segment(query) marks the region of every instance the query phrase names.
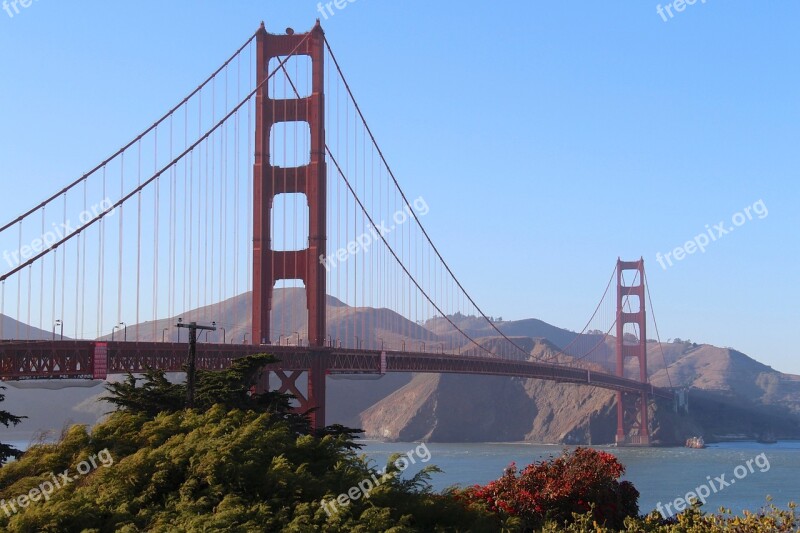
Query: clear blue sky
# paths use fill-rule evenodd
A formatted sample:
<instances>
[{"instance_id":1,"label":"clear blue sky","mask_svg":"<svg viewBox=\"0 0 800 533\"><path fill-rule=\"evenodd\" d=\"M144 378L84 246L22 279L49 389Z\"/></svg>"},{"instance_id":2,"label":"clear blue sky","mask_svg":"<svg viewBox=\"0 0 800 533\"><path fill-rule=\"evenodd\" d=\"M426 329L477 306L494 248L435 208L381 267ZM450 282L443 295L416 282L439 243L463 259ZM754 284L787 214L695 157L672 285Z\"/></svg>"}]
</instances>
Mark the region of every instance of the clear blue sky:
<instances>
[{"instance_id":1,"label":"clear blue sky","mask_svg":"<svg viewBox=\"0 0 800 533\"><path fill-rule=\"evenodd\" d=\"M409 195L423 195L432 209L423 221L461 279L489 314L510 319L533 317L579 331L602 292L617 256L646 259L662 338L680 337L739 349L780 370L800 373L800 355L797 351L800 175L800 38L797 31L800 3L700 0L664 23L653 2L482 2L357 0L322 23L370 122ZM264 19L270 31L309 29L318 15L316 2L306 0L122 2L37 0L12 18L0 10L0 175L3 221L93 166L175 103L237 48ZM754 219L665 270L655 259L701 233L761 199L769 216Z\"/></svg>"}]
</instances>

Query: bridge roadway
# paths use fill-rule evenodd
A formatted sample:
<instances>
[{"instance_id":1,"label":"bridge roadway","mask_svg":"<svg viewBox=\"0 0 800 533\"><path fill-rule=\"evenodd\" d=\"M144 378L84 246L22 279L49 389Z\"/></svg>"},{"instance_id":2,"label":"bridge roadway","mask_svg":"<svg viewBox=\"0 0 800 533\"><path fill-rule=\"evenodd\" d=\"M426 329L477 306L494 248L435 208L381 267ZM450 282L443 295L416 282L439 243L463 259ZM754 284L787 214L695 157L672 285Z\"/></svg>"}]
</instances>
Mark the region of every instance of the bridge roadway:
<instances>
[{"instance_id":1,"label":"bridge roadway","mask_svg":"<svg viewBox=\"0 0 800 533\"><path fill-rule=\"evenodd\" d=\"M280 359L280 363L271 367L289 371L301 371L311 368L311 362L322 358L324 367L332 374L379 374L385 372L443 373L510 376L588 385L624 392L641 393L668 399L674 398L672 391L634 380L587 369L537 362L428 352L365 350L268 345L214 344L198 343L196 364L199 369L216 370L227 368L233 359L256 353L270 353ZM110 374L139 373L149 367L179 373L188 361L188 343L68 341L1 341L0 346L0 380L67 379L104 379Z\"/></svg>"}]
</instances>

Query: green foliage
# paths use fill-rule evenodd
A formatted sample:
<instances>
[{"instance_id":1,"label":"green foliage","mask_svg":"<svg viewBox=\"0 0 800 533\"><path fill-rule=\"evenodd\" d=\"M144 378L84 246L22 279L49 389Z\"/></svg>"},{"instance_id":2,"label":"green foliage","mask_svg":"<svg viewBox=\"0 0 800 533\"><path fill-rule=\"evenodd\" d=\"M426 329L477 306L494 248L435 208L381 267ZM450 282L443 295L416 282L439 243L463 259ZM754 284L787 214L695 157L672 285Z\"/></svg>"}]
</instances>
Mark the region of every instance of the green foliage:
<instances>
[{"instance_id":1,"label":"green foliage","mask_svg":"<svg viewBox=\"0 0 800 533\"><path fill-rule=\"evenodd\" d=\"M12 446L0 442L0 465L4 464L9 458L18 458L21 454L21 452ZM25 417L16 416L4 410L0 410L0 423L7 427L18 425ZM0 404L5 400L5 395L0 392ZM5 387L0 386L0 391L5 390Z\"/></svg>"},{"instance_id":2,"label":"green foliage","mask_svg":"<svg viewBox=\"0 0 800 533\"><path fill-rule=\"evenodd\" d=\"M172 384L166 379L164 370L156 370L148 368L145 372L143 378L137 378L129 373L124 381L106 384L106 390L111 394L102 399L114 405L119 409L135 413L141 413L149 417L154 417L161 412L175 412L183 407L185 400L185 385ZM136 387L139 381L143 382L142 386Z\"/></svg>"},{"instance_id":3,"label":"green foliage","mask_svg":"<svg viewBox=\"0 0 800 533\"><path fill-rule=\"evenodd\" d=\"M732 515L730 510L720 509L718 514L704 514L697 505L668 520L664 520L658 512L654 512L644 517L634 517L626 519L623 527L619 529L610 529L597 524L590 512L582 515L575 514L569 523L551 522L545 525L541 531L547 533L610 533L620 531L631 533L765 533L797 532L800 527L794 504L790 504L788 510L781 510L771 504L757 513L745 512L741 515Z\"/></svg>"},{"instance_id":4,"label":"green foliage","mask_svg":"<svg viewBox=\"0 0 800 533\"><path fill-rule=\"evenodd\" d=\"M276 362L275 358L266 354L258 354L235 360L228 369L221 371L198 371L196 379L195 410L204 411L218 404L229 410L237 409L276 414L275 418L287 421L297 432L307 434L310 430L306 414L298 415L291 410L291 395L271 391L257 395L253 391L265 365ZM185 409L187 390L186 384L173 384L167 379L164 370L147 369L142 378L136 378L131 374L122 382L107 385L108 396L102 398L125 411L153 418L160 413L173 413ZM353 434L354 430L335 426L327 429L330 434Z\"/></svg>"},{"instance_id":5,"label":"green foliage","mask_svg":"<svg viewBox=\"0 0 800 533\"><path fill-rule=\"evenodd\" d=\"M330 500L373 475L371 467L349 447L346 436L326 436L296 435L290 424L273 414L226 408L219 404L205 411L185 410L149 417L142 413L119 411L89 432L82 426L74 426L58 444L35 446L18 460L0 469L0 499L11 499L26 493L49 477L49 472L74 471L76 463L106 448L115 461L108 469L101 467L54 493L48 502L37 502L9 518L0 511L0 530L12 532L33 531L344 531L467 531L492 531L493 518L485 513L467 511L453 499L431 493L426 481L429 470L407 481L392 477L365 497L329 516L321 506L322 499Z\"/></svg>"}]
</instances>

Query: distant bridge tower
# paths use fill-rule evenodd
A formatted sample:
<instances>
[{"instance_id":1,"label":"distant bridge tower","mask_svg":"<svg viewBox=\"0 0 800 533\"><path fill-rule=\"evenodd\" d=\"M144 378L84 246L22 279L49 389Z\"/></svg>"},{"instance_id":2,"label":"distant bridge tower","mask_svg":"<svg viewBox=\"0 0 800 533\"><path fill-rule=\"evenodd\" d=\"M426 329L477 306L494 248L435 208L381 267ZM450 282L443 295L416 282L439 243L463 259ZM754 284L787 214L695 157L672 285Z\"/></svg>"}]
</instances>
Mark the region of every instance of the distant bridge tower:
<instances>
[{"instance_id":1,"label":"distant bridge tower","mask_svg":"<svg viewBox=\"0 0 800 533\"><path fill-rule=\"evenodd\" d=\"M618 259L617 270L616 356L616 376L624 377L625 362L629 359L637 359L640 381L644 383L648 382L647 369L647 349L645 295L644 259L630 263ZM650 444L647 393L643 392L637 395L631 409L626 409L624 393L617 391L617 423L616 444L621 445L641 445L645 446ZM625 327L628 323L638 326L637 340L625 340ZM623 273L627 271L634 271L632 285L625 285Z\"/></svg>"},{"instance_id":2,"label":"distant bridge tower","mask_svg":"<svg viewBox=\"0 0 800 533\"><path fill-rule=\"evenodd\" d=\"M308 377L307 399L302 396L294 385L299 373L287 377L282 371L275 372L283 383L280 391L291 391L299 398L301 410L317 408L311 416L315 428L325 426L325 380L327 356L323 348L326 334L326 270L318 258L326 253L327 239L326 216L326 182L324 104L324 33L318 21L310 34L295 34L289 30L285 35L269 35L262 24L257 36L257 71L256 120L254 178L254 211L252 337L254 344L270 344L270 314L274 287L277 281L299 279L305 283L307 302L308 346L312 354ZM286 251L274 250L271 238L271 212L276 195L304 193L309 208L308 245L304 250ZM307 56L311 58L312 79L310 96L292 99L274 99L270 97L268 78L279 63L270 59L282 60L293 56ZM310 131L310 159L307 165L287 168L274 165L271 140L275 125L289 122L306 122Z\"/></svg>"}]
</instances>

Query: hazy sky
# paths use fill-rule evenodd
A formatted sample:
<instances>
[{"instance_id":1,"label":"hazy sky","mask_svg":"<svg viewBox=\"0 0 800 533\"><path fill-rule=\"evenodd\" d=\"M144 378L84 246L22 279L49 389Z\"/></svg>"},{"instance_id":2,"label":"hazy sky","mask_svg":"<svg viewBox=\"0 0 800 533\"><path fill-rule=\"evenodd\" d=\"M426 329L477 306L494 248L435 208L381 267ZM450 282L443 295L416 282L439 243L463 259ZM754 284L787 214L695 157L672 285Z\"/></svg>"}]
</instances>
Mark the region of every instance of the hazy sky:
<instances>
[{"instance_id":1,"label":"hazy sky","mask_svg":"<svg viewBox=\"0 0 800 533\"><path fill-rule=\"evenodd\" d=\"M483 2L355 0L321 22L398 177L411 197L424 196L431 209L423 222L460 279L489 314L510 319L536 317L565 328L580 330L600 297L617 257L645 258L662 338L679 337L736 348L782 371L800 372L797 348L800 203L800 47L798 3L706 0L658 15L656 2ZM192 89L265 21L269 31L308 30L319 15L317 2L303 0L202 2L176 0L123 2L35 0L29 7L0 11L0 173L2 222L65 185L139 132ZM695 252L675 260L675 247ZM714 227L724 221L723 230L740 225L722 236Z\"/></svg>"}]
</instances>

